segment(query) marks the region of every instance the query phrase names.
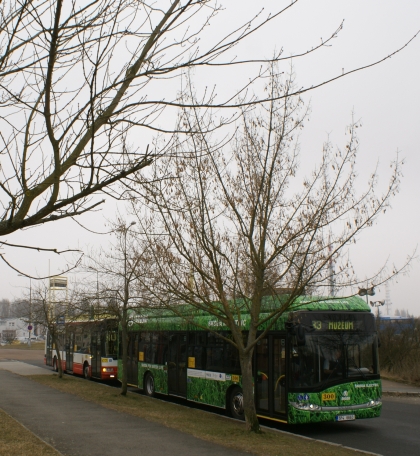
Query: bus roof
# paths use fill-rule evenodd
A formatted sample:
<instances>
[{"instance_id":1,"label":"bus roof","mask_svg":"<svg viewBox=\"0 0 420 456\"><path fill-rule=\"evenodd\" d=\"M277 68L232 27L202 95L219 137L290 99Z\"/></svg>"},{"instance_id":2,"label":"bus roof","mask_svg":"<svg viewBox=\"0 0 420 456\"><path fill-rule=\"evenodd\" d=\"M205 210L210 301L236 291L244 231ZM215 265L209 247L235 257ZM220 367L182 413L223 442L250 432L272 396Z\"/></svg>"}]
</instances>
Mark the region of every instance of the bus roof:
<instances>
[{"instance_id":1,"label":"bus roof","mask_svg":"<svg viewBox=\"0 0 420 456\"><path fill-rule=\"evenodd\" d=\"M174 331L185 330L204 330L221 331L228 330L227 326L220 320L216 316L188 305L179 305L174 310L165 308L155 308L139 309L131 314L130 330L170 330ZM311 297L302 296L295 299L293 303L289 306L278 319L272 329L280 330L284 328L290 312L307 311L347 311L370 312L370 308L362 298L356 296L347 298ZM282 295L277 297L268 296L263 298L261 318L269 317L271 313L287 303L287 296ZM242 326L244 330L248 329L250 318L245 299L235 301L235 308L239 310L237 324ZM260 330L267 328L268 322L260 326Z\"/></svg>"}]
</instances>

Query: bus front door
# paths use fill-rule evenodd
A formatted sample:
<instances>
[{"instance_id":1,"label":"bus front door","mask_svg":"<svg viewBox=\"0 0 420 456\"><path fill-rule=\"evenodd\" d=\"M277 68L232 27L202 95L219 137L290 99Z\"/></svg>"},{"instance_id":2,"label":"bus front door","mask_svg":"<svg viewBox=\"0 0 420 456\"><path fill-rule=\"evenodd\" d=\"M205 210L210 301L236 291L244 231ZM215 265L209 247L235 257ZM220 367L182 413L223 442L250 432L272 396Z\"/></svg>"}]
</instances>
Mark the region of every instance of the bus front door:
<instances>
[{"instance_id":1,"label":"bus front door","mask_svg":"<svg viewBox=\"0 0 420 456\"><path fill-rule=\"evenodd\" d=\"M286 413L286 338L278 338L272 337L273 355L272 361L273 365L273 381L272 385L274 393L274 398L273 409L274 415L280 414L285 415Z\"/></svg>"},{"instance_id":2,"label":"bus front door","mask_svg":"<svg viewBox=\"0 0 420 456\"><path fill-rule=\"evenodd\" d=\"M101 341L100 332L96 332L92 334L91 345L91 375L97 378L101 378Z\"/></svg>"},{"instance_id":3,"label":"bus front door","mask_svg":"<svg viewBox=\"0 0 420 456\"><path fill-rule=\"evenodd\" d=\"M274 336L268 336L260 341L257 346L255 351L256 355L255 362L255 396L257 413L269 417L280 417L286 414L286 373L285 369L286 363L286 342L285 338Z\"/></svg>"},{"instance_id":4,"label":"bus front door","mask_svg":"<svg viewBox=\"0 0 420 456\"><path fill-rule=\"evenodd\" d=\"M186 397L187 375L187 338L186 333L170 334L169 340L168 363L168 393L177 396Z\"/></svg>"}]
</instances>

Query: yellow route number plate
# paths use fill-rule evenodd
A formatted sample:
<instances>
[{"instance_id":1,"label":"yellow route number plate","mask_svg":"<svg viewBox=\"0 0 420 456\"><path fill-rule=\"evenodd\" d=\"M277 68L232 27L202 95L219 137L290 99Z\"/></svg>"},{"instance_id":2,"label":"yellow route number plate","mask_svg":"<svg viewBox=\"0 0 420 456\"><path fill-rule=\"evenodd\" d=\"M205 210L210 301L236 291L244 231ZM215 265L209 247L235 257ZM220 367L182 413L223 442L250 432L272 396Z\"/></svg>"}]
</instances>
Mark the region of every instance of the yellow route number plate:
<instances>
[{"instance_id":1,"label":"yellow route number plate","mask_svg":"<svg viewBox=\"0 0 420 456\"><path fill-rule=\"evenodd\" d=\"M322 401L331 401L336 400L336 393L323 393L322 396Z\"/></svg>"}]
</instances>

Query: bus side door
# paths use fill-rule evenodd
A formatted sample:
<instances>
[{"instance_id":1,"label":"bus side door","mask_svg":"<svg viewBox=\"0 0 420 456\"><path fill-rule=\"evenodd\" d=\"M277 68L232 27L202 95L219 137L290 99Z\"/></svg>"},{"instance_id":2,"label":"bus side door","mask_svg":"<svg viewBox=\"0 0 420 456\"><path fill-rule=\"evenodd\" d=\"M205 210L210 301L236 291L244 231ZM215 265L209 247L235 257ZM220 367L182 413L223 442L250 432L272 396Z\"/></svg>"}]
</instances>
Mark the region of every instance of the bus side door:
<instances>
[{"instance_id":1,"label":"bus side door","mask_svg":"<svg viewBox=\"0 0 420 456\"><path fill-rule=\"evenodd\" d=\"M259 342L255 351L255 398L257 411L262 415L272 417L286 414L286 370L286 338L270 335Z\"/></svg>"},{"instance_id":2,"label":"bus side door","mask_svg":"<svg viewBox=\"0 0 420 456\"><path fill-rule=\"evenodd\" d=\"M180 333L176 334L169 335L168 367L168 390L169 394L178 395L176 396L186 397L187 375L187 337L186 333Z\"/></svg>"},{"instance_id":3,"label":"bus side door","mask_svg":"<svg viewBox=\"0 0 420 456\"><path fill-rule=\"evenodd\" d=\"M128 351L127 368L127 380L129 384L136 386L139 384L138 371L139 344L139 339L140 335L136 332L130 332L129 335Z\"/></svg>"}]
</instances>

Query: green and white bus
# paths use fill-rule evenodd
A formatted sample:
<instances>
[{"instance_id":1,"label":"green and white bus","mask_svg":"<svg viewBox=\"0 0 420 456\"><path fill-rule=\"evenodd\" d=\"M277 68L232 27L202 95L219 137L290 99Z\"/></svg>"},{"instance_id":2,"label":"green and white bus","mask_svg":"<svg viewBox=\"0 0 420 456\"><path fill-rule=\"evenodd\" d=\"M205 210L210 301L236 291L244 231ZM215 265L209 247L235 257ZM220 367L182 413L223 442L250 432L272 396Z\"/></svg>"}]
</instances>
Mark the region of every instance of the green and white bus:
<instances>
[{"instance_id":1,"label":"green and white bus","mask_svg":"<svg viewBox=\"0 0 420 456\"><path fill-rule=\"evenodd\" d=\"M259 417L294 424L327 421L342 421L378 417L381 411L381 384L379 372L377 335L374 317L366 303L359 297L341 298L323 298L299 297L255 347L253 364L255 405ZM143 390L149 396L159 393L181 397L188 400L226 409L231 416L243 419L241 373L237 350L227 341L217 336L230 337L230 332L214 316L195 310L189 310L185 305L183 318L168 310L150 309L134 317L129 329L128 364L128 383ZM267 315L275 306L279 306L279 298L266 297L263 308ZM241 316L241 323L246 331L250 316L245 311ZM118 375L122 373L120 348ZM211 332L200 328L210 328Z\"/></svg>"}]
</instances>

